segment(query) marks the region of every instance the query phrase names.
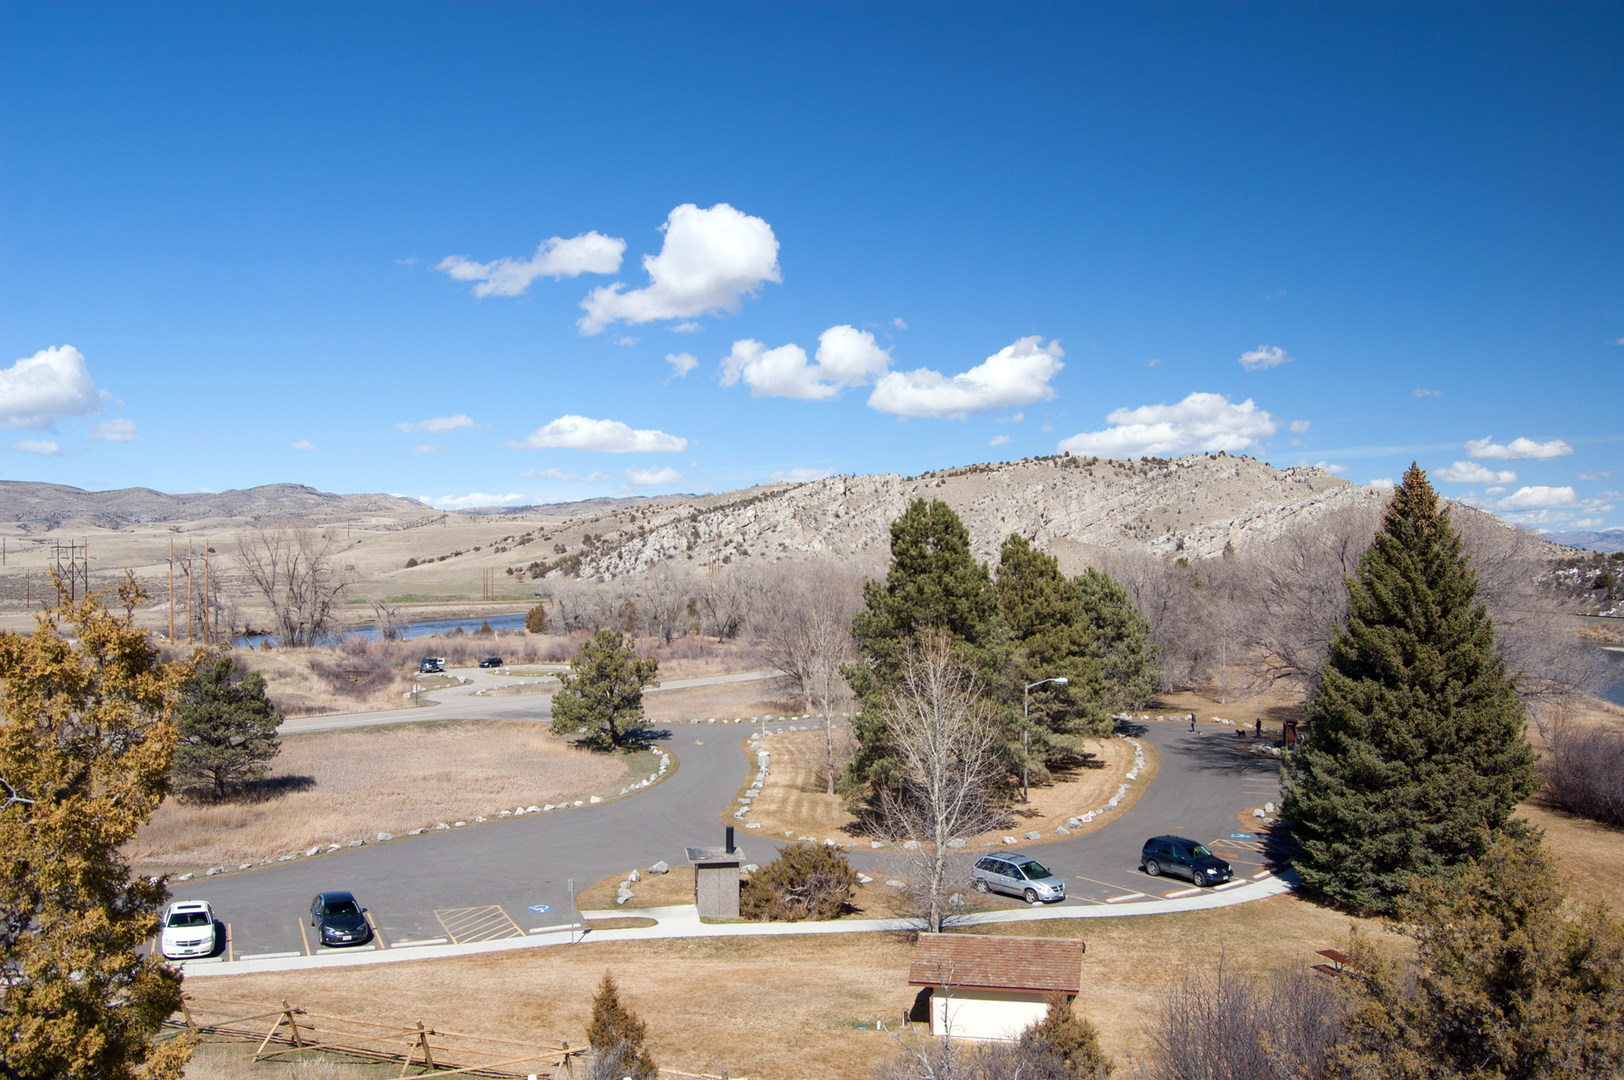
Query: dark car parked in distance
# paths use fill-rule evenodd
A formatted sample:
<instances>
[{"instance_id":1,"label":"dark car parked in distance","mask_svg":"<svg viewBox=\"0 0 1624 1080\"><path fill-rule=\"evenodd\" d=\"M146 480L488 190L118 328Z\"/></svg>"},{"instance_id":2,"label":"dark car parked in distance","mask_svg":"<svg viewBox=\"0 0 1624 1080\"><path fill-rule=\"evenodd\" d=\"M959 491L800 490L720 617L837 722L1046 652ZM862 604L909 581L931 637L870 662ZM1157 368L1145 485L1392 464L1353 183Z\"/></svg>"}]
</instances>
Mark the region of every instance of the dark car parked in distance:
<instances>
[{"instance_id":1,"label":"dark car parked in distance","mask_svg":"<svg viewBox=\"0 0 1624 1080\"><path fill-rule=\"evenodd\" d=\"M311 925L317 928L321 945L334 946L363 944L372 938L372 929L365 917L366 911L347 890L319 893L313 900L311 907Z\"/></svg>"},{"instance_id":2,"label":"dark car parked in distance","mask_svg":"<svg viewBox=\"0 0 1624 1080\"><path fill-rule=\"evenodd\" d=\"M498 668L503 666L502 658L493 656L481 660L478 667L485 668Z\"/></svg>"},{"instance_id":3,"label":"dark car parked in distance","mask_svg":"<svg viewBox=\"0 0 1624 1080\"><path fill-rule=\"evenodd\" d=\"M419 673L444 673L444 662L442 658L426 657L420 661L418 669Z\"/></svg>"},{"instance_id":4,"label":"dark car parked in distance","mask_svg":"<svg viewBox=\"0 0 1624 1080\"><path fill-rule=\"evenodd\" d=\"M1197 886L1222 883L1231 879L1232 866L1198 842L1177 836L1158 836L1146 841L1142 850L1140 869L1153 877L1169 871L1188 878Z\"/></svg>"}]
</instances>

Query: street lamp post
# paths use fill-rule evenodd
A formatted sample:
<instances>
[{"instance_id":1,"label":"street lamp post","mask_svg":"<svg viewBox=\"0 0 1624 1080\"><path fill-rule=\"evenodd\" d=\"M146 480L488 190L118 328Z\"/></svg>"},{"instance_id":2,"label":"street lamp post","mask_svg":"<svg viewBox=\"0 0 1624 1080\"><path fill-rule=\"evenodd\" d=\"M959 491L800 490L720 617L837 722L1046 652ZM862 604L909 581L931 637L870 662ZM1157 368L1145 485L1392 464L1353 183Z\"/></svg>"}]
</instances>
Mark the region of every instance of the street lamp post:
<instances>
[{"instance_id":1,"label":"street lamp post","mask_svg":"<svg viewBox=\"0 0 1624 1080\"><path fill-rule=\"evenodd\" d=\"M1023 717L1022 740L1023 745L1022 768L1022 804L1028 803L1028 771L1030 720L1029 697L1030 689L1049 683L1060 685L1067 685L1069 681L1067 677L1055 677L1027 684L1023 691Z\"/></svg>"}]
</instances>

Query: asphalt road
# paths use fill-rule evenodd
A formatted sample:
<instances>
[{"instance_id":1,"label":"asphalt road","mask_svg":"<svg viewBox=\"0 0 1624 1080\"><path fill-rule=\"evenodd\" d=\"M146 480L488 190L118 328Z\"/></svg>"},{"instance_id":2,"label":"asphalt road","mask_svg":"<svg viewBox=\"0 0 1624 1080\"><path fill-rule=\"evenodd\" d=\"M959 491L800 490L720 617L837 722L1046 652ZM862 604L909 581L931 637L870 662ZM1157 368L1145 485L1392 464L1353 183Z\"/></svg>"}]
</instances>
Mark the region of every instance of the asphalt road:
<instances>
[{"instance_id":1,"label":"asphalt road","mask_svg":"<svg viewBox=\"0 0 1624 1080\"><path fill-rule=\"evenodd\" d=\"M718 820L755 765L740 746L752 729L744 725L681 724L664 731L657 744L672 754L678 766L665 780L633 795L597 804L430 833L173 886L176 899L209 899L229 928L231 958L316 951L305 914L316 892L348 888L367 909L378 931L375 948L436 941L458 943L519 935L571 921L568 880L581 887L665 860L675 873L687 873L684 847L719 845L723 835ZM1227 728L1204 724L1193 734L1184 722L1154 722L1129 726L1128 733L1156 748L1161 770L1134 806L1110 825L1087 836L1022 847L1067 879L1070 904L1101 904L1184 891L1189 883L1139 873L1137 855L1146 836L1172 832L1201 840L1235 864L1235 878L1252 877L1270 857L1258 840L1231 838L1234 833L1251 833L1249 809L1279 798L1278 762L1242 751L1251 742ZM413 720L459 715L540 717L545 698L448 699L440 709L403 710ZM861 848L851 850L853 865L879 876L898 873L900 854ZM775 840L739 828L737 837L747 860L766 861L774 855Z\"/></svg>"}]
</instances>

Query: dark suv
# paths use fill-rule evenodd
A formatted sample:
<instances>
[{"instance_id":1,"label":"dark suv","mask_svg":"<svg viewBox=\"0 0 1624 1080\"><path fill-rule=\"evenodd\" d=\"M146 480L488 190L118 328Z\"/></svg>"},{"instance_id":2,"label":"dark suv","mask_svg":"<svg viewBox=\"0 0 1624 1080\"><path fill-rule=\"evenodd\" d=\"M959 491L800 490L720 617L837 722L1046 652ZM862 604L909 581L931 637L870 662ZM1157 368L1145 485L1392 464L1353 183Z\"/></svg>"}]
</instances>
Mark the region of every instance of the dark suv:
<instances>
[{"instance_id":1,"label":"dark suv","mask_svg":"<svg viewBox=\"0 0 1624 1080\"><path fill-rule=\"evenodd\" d=\"M1232 869L1228 862L1216 856L1202 844L1185 838L1174 836L1159 836L1147 840L1142 848L1140 869L1154 878L1167 871L1189 878L1197 886L1226 882L1231 879Z\"/></svg>"}]
</instances>

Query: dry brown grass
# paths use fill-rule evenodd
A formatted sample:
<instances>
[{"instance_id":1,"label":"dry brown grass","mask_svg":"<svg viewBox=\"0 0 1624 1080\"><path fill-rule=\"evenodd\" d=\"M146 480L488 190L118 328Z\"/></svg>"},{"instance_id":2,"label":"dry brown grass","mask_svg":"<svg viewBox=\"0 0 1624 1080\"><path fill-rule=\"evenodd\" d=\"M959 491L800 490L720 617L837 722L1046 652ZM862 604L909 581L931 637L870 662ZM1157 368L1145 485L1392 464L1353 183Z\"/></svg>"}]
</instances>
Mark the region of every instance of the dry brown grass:
<instances>
[{"instance_id":1,"label":"dry brown grass","mask_svg":"<svg viewBox=\"0 0 1624 1080\"><path fill-rule=\"evenodd\" d=\"M629 1006L648 1022L652 1049L663 1065L697 1071L726 1069L765 1080L869 1077L874 1065L895 1053L895 1044L873 1027L880 1017L891 1027L915 999L906 977L913 952L913 935L899 933L595 943L521 953L302 973L228 977L191 983L192 993L253 1000L288 999L316 1011L383 1021L413 1022L522 1039L583 1039L593 988L606 970L613 973ZM1088 943L1081 1008L1100 1028L1106 1048L1116 1056L1144 1048L1143 1026L1160 988L1190 963L1210 963L1219 953L1257 969L1307 966L1315 950L1344 941L1350 919L1288 896L1236 908L1130 919L1059 920L983 929L984 934L1082 936Z\"/></svg>"},{"instance_id":2,"label":"dry brown grass","mask_svg":"<svg viewBox=\"0 0 1624 1080\"><path fill-rule=\"evenodd\" d=\"M631 772L651 772L651 755L614 757L586 752L528 722L462 722L365 728L285 737L270 782L284 793L261 801L215 804L167 800L124 851L142 873L191 870L301 852L310 847L373 838L380 831L400 835L414 828L496 815L500 810L616 793ZM378 776L390 776L391 784L378 785Z\"/></svg>"},{"instance_id":3,"label":"dry brown grass","mask_svg":"<svg viewBox=\"0 0 1624 1080\"><path fill-rule=\"evenodd\" d=\"M841 796L827 794L825 737L821 730L773 735L762 743L770 752L770 773L761 793L753 801L749 821L761 825L760 833L777 839L786 833L866 843L867 838ZM1089 766L1057 772L1053 782L1031 788L1029 803L1009 805L1007 823L971 840L971 846L999 846L1004 835L1020 837L1031 830L1041 833L1042 841L1022 841L1025 845L1061 839L1053 831L1069 818L1100 808L1113 796L1133 764L1133 748L1121 739L1090 739L1085 746L1095 757ZM1147 766L1116 809L1070 832L1074 835L1098 830L1132 806L1156 772L1154 749L1146 747ZM721 813L723 824L731 823L736 801ZM850 748L837 745L837 760L844 760ZM754 749L744 742L741 751L753 757ZM843 729L836 738L850 738Z\"/></svg>"},{"instance_id":4,"label":"dry brown grass","mask_svg":"<svg viewBox=\"0 0 1624 1080\"><path fill-rule=\"evenodd\" d=\"M780 716L801 713L800 704L777 692L773 679L672 690L645 691L643 702L645 714L652 721L660 723L682 723L692 720L748 718L766 715ZM662 664L661 680L677 678L665 671Z\"/></svg>"}]
</instances>

